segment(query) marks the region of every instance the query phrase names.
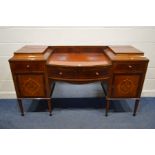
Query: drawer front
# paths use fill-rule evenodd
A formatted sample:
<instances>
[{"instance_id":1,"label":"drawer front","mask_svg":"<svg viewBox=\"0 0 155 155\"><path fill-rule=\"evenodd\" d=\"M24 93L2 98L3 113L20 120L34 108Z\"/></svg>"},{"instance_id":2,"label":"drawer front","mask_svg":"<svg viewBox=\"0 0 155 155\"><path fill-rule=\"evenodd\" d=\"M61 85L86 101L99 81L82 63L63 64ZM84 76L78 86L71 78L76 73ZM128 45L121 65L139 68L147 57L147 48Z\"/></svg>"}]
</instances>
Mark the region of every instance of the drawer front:
<instances>
[{"instance_id":1,"label":"drawer front","mask_svg":"<svg viewBox=\"0 0 155 155\"><path fill-rule=\"evenodd\" d=\"M79 81L83 79L85 80L94 79L94 80L105 78L105 76L109 75L110 71L110 69L108 68L100 68L84 67L86 68L80 67L53 67L49 66L48 69L48 77L55 79L65 79L63 80L67 79Z\"/></svg>"},{"instance_id":2,"label":"drawer front","mask_svg":"<svg viewBox=\"0 0 155 155\"><path fill-rule=\"evenodd\" d=\"M146 70L147 64L145 63L134 63L130 62L132 63L118 63L114 64L114 72L117 73L132 73L145 72Z\"/></svg>"},{"instance_id":3,"label":"drawer front","mask_svg":"<svg viewBox=\"0 0 155 155\"><path fill-rule=\"evenodd\" d=\"M141 85L140 86L141 80L141 75L139 74L132 75L120 74L121 75L118 74L114 75L112 87L112 97L119 98L128 98L132 97L133 98L138 96L140 89L139 89Z\"/></svg>"},{"instance_id":4,"label":"drawer front","mask_svg":"<svg viewBox=\"0 0 155 155\"><path fill-rule=\"evenodd\" d=\"M77 69L73 69L71 66L70 69L67 67L63 67L49 66L48 68L47 66L48 77L55 79L75 79L77 74L78 74L77 71Z\"/></svg>"},{"instance_id":5,"label":"drawer front","mask_svg":"<svg viewBox=\"0 0 155 155\"><path fill-rule=\"evenodd\" d=\"M79 79L97 79L95 80L99 79L102 79L109 75L110 73L110 68L106 68L103 67L99 68L85 68L79 69L79 74L77 75Z\"/></svg>"},{"instance_id":6,"label":"drawer front","mask_svg":"<svg viewBox=\"0 0 155 155\"><path fill-rule=\"evenodd\" d=\"M45 63L43 62L38 61L40 62L36 61L38 62L23 61L18 62L20 61L11 63L11 67L14 73L15 72L31 72L44 71L45 69Z\"/></svg>"}]
</instances>

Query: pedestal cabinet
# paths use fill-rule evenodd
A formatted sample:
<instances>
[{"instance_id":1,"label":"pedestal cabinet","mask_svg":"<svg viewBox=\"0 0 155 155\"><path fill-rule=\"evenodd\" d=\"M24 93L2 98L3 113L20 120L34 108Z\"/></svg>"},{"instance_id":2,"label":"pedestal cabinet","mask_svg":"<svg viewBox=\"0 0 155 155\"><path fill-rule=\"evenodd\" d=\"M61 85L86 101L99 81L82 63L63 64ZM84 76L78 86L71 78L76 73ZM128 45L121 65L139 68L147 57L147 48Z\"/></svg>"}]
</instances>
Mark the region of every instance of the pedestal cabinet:
<instances>
[{"instance_id":1,"label":"pedestal cabinet","mask_svg":"<svg viewBox=\"0 0 155 155\"><path fill-rule=\"evenodd\" d=\"M49 81L48 81L46 62L47 61L49 56L50 56L51 50L49 51L46 46L25 46L18 51L14 53L14 57L13 57L9 60L13 78L20 109L21 111L21 115L23 116L24 114L22 102L22 99L26 98L33 99L45 99L48 101L50 116L51 114L51 102L50 93L51 89Z\"/></svg>"},{"instance_id":2,"label":"pedestal cabinet","mask_svg":"<svg viewBox=\"0 0 155 155\"><path fill-rule=\"evenodd\" d=\"M107 107L109 107L110 101L109 103L110 100L123 99L135 99L135 106L133 115L135 116L138 107L144 81L146 72L147 71L148 61L149 61L145 56L144 58L144 53L130 46L110 46L109 48L105 49L105 52L109 57L113 63L112 68L112 75L111 80L109 86L109 94L107 97L109 101L107 103Z\"/></svg>"}]
</instances>

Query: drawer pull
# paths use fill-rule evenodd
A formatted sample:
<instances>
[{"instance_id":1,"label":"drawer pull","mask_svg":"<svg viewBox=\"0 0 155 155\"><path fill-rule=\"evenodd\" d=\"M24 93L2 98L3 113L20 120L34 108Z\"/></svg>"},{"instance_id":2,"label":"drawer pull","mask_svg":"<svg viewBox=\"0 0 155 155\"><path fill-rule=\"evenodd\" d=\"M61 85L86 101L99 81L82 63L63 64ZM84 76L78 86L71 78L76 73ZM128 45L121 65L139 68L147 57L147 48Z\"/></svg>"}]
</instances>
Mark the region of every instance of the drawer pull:
<instances>
[{"instance_id":1,"label":"drawer pull","mask_svg":"<svg viewBox=\"0 0 155 155\"><path fill-rule=\"evenodd\" d=\"M99 72L96 72L96 75L99 75Z\"/></svg>"},{"instance_id":2,"label":"drawer pull","mask_svg":"<svg viewBox=\"0 0 155 155\"><path fill-rule=\"evenodd\" d=\"M62 75L64 73L60 72L59 71L59 75Z\"/></svg>"},{"instance_id":3,"label":"drawer pull","mask_svg":"<svg viewBox=\"0 0 155 155\"><path fill-rule=\"evenodd\" d=\"M26 65L27 68L30 68L30 65Z\"/></svg>"},{"instance_id":4,"label":"drawer pull","mask_svg":"<svg viewBox=\"0 0 155 155\"><path fill-rule=\"evenodd\" d=\"M131 65L128 66L131 70L132 66Z\"/></svg>"}]
</instances>

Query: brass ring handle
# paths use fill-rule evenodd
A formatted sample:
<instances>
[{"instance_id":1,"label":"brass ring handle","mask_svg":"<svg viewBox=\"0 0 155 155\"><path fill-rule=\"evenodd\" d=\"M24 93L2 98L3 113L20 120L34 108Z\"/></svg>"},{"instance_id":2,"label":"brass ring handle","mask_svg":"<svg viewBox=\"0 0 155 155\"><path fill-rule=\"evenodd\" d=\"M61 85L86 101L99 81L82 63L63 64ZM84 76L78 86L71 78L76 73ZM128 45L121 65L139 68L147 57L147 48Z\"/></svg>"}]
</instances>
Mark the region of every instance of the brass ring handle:
<instances>
[{"instance_id":1,"label":"brass ring handle","mask_svg":"<svg viewBox=\"0 0 155 155\"><path fill-rule=\"evenodd\" d=\"M99 75L99 72L96 72L96 75Z\"/></svg>"},{"instance_id":2,"label":"brass ring handle","mask_svg":"<svg viewBox=\"0 0 155 155\"><path fill-rule=\"evenodd\" d=\"M62 75L64 73L60 72L59 71L59 75Z\"/></svg>"}]
</instances>

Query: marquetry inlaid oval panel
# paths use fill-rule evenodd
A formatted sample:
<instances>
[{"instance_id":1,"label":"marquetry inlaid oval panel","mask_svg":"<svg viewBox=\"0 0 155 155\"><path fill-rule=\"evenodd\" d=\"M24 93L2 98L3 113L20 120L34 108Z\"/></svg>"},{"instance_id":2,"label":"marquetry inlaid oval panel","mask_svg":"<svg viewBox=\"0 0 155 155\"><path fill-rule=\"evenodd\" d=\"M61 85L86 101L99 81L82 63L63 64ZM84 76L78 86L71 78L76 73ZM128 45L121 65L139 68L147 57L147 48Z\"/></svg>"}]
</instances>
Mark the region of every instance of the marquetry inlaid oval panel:
<instances>
[{"instance_id":1,"label":"marquetry inlaid oval panel","mask_svg":"<svg viewBox=\"0 0 155 155\"><path fill-rule=\"evenodd\" d=\"M42 75L33 75L26 74L22 75L18 75L19 90L22 97L35 97L33 96L43 97L45 95L44 82L44 76Z\"/></svg>"},{"instance_id":2,"label":"marquetry inlaid oval panel","mask_svg":"<svg viewBox=\"0 0 155 155\"><path fill-rule=\"evenodd\" d=\"M123 75L119 74L121 75L115 75L114 78L113 85L113 89L112 93L113 97L136 97L138 92L138 87L140 80L140 75Z\"/></svg>"}]
</instances>

